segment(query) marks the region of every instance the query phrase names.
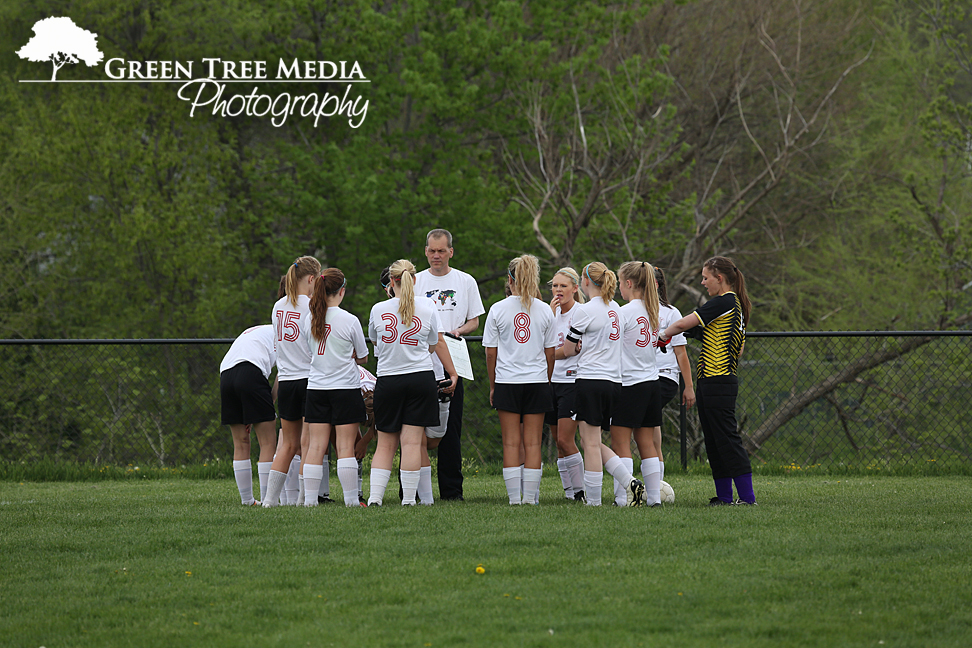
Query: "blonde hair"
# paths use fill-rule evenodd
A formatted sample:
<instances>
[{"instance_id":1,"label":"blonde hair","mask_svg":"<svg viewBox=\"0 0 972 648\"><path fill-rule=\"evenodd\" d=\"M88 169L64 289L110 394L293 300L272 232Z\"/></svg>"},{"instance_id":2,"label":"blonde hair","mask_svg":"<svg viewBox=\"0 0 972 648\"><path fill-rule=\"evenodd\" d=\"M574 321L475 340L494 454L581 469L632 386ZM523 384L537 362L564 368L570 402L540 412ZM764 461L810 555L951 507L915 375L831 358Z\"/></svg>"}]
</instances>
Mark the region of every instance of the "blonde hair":
<instances>
[{"instance_id":1,"label":"blonde hair","mask_svg":"<svg viewBox=\"0 0 972 648\"><path fill-rule=\"evenodd\" d=\"M511 260L508 267L508 276L513 280L517 293L524 308L529 312L533 300L539 293L539 262L536 256L526 254Z\"/></svg>"},{"instance_id":2,"label":"blonde hair","mask_svg":"<svg viewBox=\"0 0 972 648\"><path fill-rule=\"evenodd\" d=\"M393 263L389 268L389 276L396 288L395 295L400 299L399 314L404 325L411 326L415 310L415 292L414 287L416 272L414 265L409 260L401 259Z\"/></svg>"},{"instance_id":3,"label":"blonde hair","mask_svg":"<svg viewBox=\"0 0 972 648\"><path fill-rule=\"evenodd\" d=\"M599 294L605 304L609 303L614 297L617 289L617 276L601 262L593 262L584 267L583 273L599 290Z\"/></svg>"},{"instance_id":4,"label":"blonde hair","mask_svg":"<svg viewBox=\"0 0 972 648\"><path fill-rule=\"evenodd\" d=\"M320 275L322 266L316 258L309 256L303 256L297 258L293 264L289 267L286 274L285 291L291 306L296 307L299 294L298 289L298 284L300 280L309 275Z\"/></svg>"},{"instance_id":5,"label":"blonde hair","mask_svg":"<svg viewBox=\"0 0 972 648\"><path fill-rule=\"evenodd\" d=\"M646 262L640 261L630 261L623 264L618 271L618 275L622 281L627 280L632 281L632 287L636 292L640 292L642 300L647 311L652 330L659 330L659 297L655 282L655 275L654 268Z\"/></svg>"},{"instance_id":6,"label":"blonde hair","mask_svg":"<svg viewBox=\"0 0 972 648\"><path fill-rule=\"evenodd\" d=\"M554 277L559 274L566 276L573 283L576 293L574 300L582 304L586 302L586 297L583 292L579 289L580 283L580 278L577 272L571 267L562 267L554 275ZM549 284L553 284L553 278L547 283Z\"/></svg>"}]
</instances>

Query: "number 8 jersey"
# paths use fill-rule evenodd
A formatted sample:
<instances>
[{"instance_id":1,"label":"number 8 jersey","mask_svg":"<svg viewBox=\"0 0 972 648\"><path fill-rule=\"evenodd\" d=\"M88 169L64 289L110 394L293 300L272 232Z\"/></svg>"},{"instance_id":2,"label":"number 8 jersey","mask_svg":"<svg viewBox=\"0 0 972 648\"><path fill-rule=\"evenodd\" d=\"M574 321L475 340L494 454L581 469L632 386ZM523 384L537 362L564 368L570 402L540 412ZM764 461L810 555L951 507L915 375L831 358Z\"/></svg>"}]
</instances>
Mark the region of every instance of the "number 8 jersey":
<instances>
[{"instance_id":1,"label":"number 8 jersey","mask_svg":"<svg viewBox=\"0 0 972 648\"><path fill-rule=\"evenodd\" d=\"M300 324L302 318L309 315L309 297L305 295L298 295L296 308L292 305L286 295L275 303L272 312L272 323L274 330L274 343L277 356L278 380L282 381L299 380L308 378L311 360L311 355L306 341L302 339Z\"/></svg>"},{"instance_id":2,"label":"number 8 jersey","mask_svg":"<svg viewBox=\"0 0 972 648\"><path fill-rule=\"evenodd\" d=\"M544 349L557 347L557 341L553 315L548 305L537 299L533 299L529 313L524 310L520 297L511 296L491 306L484 327L483 346L497 348L495 382L502 384L548 383L547 367Z\"/></svg>"},{"instance_id":3,"label":"number 8 jersey","mask_svg":"<svg viewBox=\"0 0 972 648\"><path fill-rule=\"evenodd\" d=\"M402 322L399 312L399 298L395 297L374 305L371 310L369 321L369 337L375 347L375 352L378 359L377 372L378 377L414 373L434 370L428 347L438 343L438 315L433 301L418 295L415 299L415 309L411 324L407 326Z\"/></svg>"}]
</instances>

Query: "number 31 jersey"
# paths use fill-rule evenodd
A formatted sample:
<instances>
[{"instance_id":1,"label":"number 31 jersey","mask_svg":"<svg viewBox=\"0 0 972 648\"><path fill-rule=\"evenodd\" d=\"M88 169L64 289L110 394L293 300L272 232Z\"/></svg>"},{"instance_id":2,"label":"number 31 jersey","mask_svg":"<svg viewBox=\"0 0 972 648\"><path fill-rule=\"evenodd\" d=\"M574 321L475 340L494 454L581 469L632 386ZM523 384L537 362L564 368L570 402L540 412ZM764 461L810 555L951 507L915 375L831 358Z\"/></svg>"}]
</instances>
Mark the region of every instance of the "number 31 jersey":
<instances>
[{"instance_id":1,"label":"number 31 jersey","mask_svg":"<svg viewBox=\"0 0 972 648\"><path fill-rule=\"evenodd\" d=\"M399 313L399 298L392 298L374 305L371 310L369 321L369 337L375 346L378 361L377 372L378 377L414 373L434 370L428 347L437 344L439 331L438 316L434 302L428 298L417 296L415 300L415 311L410 325L404 324Z\"/></svg>"},{"instance_id":2,"label":"number 31 jersey","mask_svg":"<svg viewBox=\"0 0 972 648\"><path fill-rule=\"evenodd\" d=\"M487 316L483 339L483 347L497 349L495 381L502 384L548 383L545 349L558 346L552 311L548 305L537 299L533 299L529 312L525 310L519 296L510 296L492 306Z\"/></svg>"}]
</instances>

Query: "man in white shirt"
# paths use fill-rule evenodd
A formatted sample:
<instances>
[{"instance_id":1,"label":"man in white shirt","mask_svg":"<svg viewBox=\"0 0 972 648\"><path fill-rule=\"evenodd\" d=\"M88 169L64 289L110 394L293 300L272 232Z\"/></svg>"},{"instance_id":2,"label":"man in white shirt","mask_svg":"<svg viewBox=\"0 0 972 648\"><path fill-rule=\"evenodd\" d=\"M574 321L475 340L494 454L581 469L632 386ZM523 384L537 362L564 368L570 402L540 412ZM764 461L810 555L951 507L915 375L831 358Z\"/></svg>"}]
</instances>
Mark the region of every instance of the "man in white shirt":
<instances>
[{"instance_id":1,"label":"man in white shirt","mask_svg":"<svg viewBox=\"0 0 972 648\"><path fill-rule=\"evenodd\" d=\"M435 302L443 331L458 336L473 333L479 326L479 316L485 313L477 283L471 275L451 267L449 263L454 254L451 233L443 229L433 229L427 235L425 252L430 268L418 274L416 278L416 294L428 297ZM438 478L441 500L463 500L461 464L461 436L464 386L461 377L452 396L446 433L438 447ZM441 376L444 372L436 356L432 356L436 376Z\"/></svg>"}]
</instances>

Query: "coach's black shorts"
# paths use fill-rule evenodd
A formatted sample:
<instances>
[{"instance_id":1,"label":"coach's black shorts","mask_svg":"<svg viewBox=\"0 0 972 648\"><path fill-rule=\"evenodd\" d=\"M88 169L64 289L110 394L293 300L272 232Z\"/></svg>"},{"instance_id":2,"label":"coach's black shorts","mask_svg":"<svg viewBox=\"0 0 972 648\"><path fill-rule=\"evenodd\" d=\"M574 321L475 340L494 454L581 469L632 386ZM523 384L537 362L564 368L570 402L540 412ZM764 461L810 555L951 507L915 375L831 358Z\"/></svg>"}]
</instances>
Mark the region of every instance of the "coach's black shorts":
<instances>
[{"instance_id":1,"label":"coach's black shorts","mask_svg":"<svg viewBox=\"0 0 972 648\"><path fill-rule=\"evenodd\" d=\"M334 426L360 423L367 420L367 412L360 388L327 390L307 389L304 419L307 423L320 423L329 424Z\"/></svg>"},{"instance_id":2,"label":"coach's black shorts","mask_svg":"<svg viewBox=\"0 0 972 648\"><path fill-rule=\"evenodd\" d=\"M661 406L663 408L678 394L679 388L678 382L660 376L658 380Z\"/></svg>"},{"instance_id":3,"label":"coach's black shorts","mask_svg":"<svg viewBox=\"0 0 972 648\"><path fill-rule=\"evenodd\" d=\"M658 379L651 381L646 381L629 386L622 386L620 399L615 403L612 415L611 425L634 429L639 428L652 428L661 425L662 409Z\"/></svg>"},{"instance_id":4,"label":"coach's black shorts","mask_svg":"<svg viewBox=\"0 0 972 648\"><path fill-rule=\"evenodd\" d=\"M575 383L551 383L551 387L553 402L553 409L545 416L545 422L552 427L557 427L559 419L569 419L573 417L575 413Z\"/></svg>"},{"instance_id":5,"label":"coach's black shorts","mask_svg":"<svg viewBox=\"0 0 972 648\"><path fill-rule=\"evenodd\" d=\"M496 383L494 388L493 401L493 409L525 415L545 413L553 410L553 401L549 383L504 384Z\"/></svg>"},{"instance_id":6,"label":"coach's black shorts","mask_svg":"<svg viewBox=\"0 0 972 648\"><path fill-rule=\"evenodd\" d=\"M250 362L244 361L220 373L221 423L226 425L259 423L276 419L270 384L259 368Z\"/></svg>"},{"instance_id":7,"label":"coach's black shorts","mask_svg":"<svg viewBox=\"0 0 972 648\"><path fill-rule=\"evenodd\" d=\"M304 378L305 379L281 381L278 382L278 409L280 419L290 421L302 421L304 414L306 398L306 391L308 379Z\"/></svg>"},{"instance_id":8,"label":"coach's black shorts","mask_svg":"<svg viewBox=\"0 0 972 648\"><path fill-rule=\"evenodd\" d=\"M577 421L604 428L609 428L615 402L620 398L621 384L606 380L578 379L575 382L575 408Z\"/></svg>"},{"instance_id":9,"label":"coach's black shorts","mask_svg":"<svg viewBox=\"0 0 972 648\"><path fill-rule=\"evenodd\" d=\"M374 393L374 412L377 431L388 433L399 433L403 425L423 427L433 427L439 425L439 415L437 387L433 371L428 371L408 374L378 377Z\"/></svg>"}]
</instances>

